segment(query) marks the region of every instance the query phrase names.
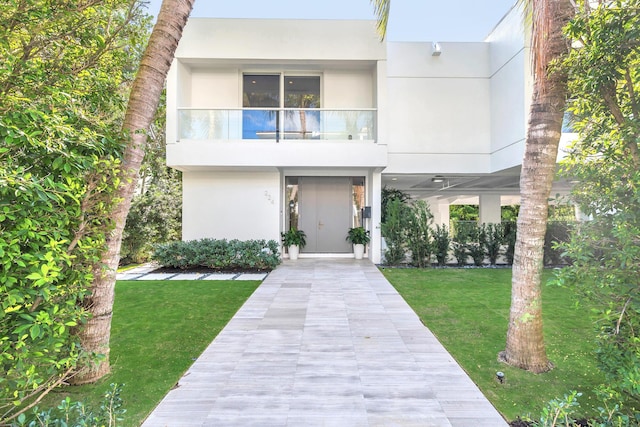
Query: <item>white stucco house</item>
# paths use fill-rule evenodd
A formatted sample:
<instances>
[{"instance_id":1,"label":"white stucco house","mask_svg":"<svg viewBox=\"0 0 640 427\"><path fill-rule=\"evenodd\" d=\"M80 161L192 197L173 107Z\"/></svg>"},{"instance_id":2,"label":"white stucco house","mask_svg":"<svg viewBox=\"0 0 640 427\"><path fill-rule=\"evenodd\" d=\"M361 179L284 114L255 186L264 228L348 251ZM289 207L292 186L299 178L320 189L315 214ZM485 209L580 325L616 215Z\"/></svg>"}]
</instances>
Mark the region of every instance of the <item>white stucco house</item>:
<instances>
[{"instance_id":1,"label":"white stucco house","mask_svg":"<svg viewBox=\"0 0 640 427\"><path fill-rule=\"evenodd\" d=\"M428 200L437 222L448 223L450 204L463 202L480 204L480 222L500 222L500 204L511 204L518 194L519 167L522 159L530 91L528 51L523 35L520 13L512 10L483 42L381 42L372 21L222 19L192 18L187 24L167 81L167 165L183 171L183 238L279 239L280 233L293 225L307 232L307 244L301 256L352 256L352 249L345 239L348 228L362 224L373 236L367 253L372 262L380 262L381 189L386 185L406 191L414 198Z\"/></svg>"}]
</instances>

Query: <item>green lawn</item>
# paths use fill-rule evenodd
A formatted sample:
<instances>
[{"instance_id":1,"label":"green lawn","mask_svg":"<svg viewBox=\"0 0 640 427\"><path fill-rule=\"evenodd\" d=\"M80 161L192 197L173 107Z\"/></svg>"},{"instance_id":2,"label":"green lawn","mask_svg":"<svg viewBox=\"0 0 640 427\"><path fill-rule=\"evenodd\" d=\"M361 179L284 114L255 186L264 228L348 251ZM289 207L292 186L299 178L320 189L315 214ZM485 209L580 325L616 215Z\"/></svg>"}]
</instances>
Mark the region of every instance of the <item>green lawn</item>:
<instances>
[{"instance_id":1,"label":"green lawn","mask_svg":"<svg viewBox=\"0 0 640 427\"><path fill-rule=\"evenodd\" d=\"M544 404L555 397L561 397L573 389L583 393L580 403L585 412L594 405L594 397L591 390L603 380L596 367L593 352L594 346L592 340L594 335L588 308L584 307L576 308L576 300L568 289L543 285L543 313L545 337L548 355L556 367L550 372L536 375L513 368L497 361L497 353L504 349L510 304L511 270L505 269L382 269L384 274L429 328L467 372L501 413L509 420L529 414L538 415ZM495 379L496 371L504 371L507 381L500 385ZM549 270L545 275L546 280L553 276Z\"/></svg>"},{"instance_id":2,"label":"green lawn","mask_svg":"<svg viewBox=\"0 0 640 427\"><path fill-rule=\"evenodd\" d=\"M259 285L259 281L121 281L117 283L112 325L111 350L112 373L94 385L69 388L48 397L48 402L59 402L65 395L71 395L73 400L83 400L94 406L110 383L125 384L121 395L127 412L125 422L126 426L138 426L226 324Z\"/></svg>"}]
</instances>

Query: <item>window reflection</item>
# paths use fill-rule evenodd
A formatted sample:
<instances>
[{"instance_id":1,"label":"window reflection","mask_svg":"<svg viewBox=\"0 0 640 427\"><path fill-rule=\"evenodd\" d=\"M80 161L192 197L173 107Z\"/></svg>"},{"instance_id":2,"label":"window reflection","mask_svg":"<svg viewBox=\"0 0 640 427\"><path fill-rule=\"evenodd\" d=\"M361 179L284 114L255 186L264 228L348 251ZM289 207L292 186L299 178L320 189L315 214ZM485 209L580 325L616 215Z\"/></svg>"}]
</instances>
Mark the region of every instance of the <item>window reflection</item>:
<instances>
[{"instance_id":1,"label":"window reflection","mask_svg":"<svg viewBox=\"0 0 640 427\"><path fill-rule=\"evenodd\" d=\"M286 211L287 213L286 218L288 225L288 229L294 228L298 228L299 211L298 204L298 177L286 177Z\"/></svg>"}]
</instances>

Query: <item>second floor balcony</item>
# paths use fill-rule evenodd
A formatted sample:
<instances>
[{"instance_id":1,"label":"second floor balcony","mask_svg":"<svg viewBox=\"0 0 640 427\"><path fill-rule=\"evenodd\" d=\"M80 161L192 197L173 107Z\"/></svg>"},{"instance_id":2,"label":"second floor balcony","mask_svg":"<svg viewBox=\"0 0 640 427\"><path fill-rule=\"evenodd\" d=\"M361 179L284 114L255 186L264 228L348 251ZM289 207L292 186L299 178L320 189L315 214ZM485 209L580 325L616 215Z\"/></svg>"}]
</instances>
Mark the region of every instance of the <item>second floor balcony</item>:
<instances>
[{"instance_id":1,"label":"second floor balcony","mask_svg":"<svg viewBox=\"0 0 640 427\"><path fill-rule=\"evenodd\" d=\"M315 140L334 141L363 141L376 142L376 109L329 109L311 108L305 109L281 108L201 109L183 108L178 110L178 140L212 141L245 140L262 140L271 141L292 140L311 141Z\"/></svg>"}]
</instances>

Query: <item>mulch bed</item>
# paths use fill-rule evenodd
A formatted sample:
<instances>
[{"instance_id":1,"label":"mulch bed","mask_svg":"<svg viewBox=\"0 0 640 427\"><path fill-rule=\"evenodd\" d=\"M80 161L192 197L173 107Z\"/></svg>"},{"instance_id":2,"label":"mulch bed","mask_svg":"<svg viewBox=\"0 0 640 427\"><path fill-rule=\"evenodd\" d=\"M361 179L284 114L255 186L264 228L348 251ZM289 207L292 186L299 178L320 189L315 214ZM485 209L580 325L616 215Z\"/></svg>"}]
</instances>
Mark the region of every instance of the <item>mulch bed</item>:
<instances>
[{"instance_id":1,"label":"mulch bed","mask_svg":"<svg viewBox=\"0 0 640 427\"><path fill-rule=\"evenodd\" d=\"M216 273L233 274L262 274L270 272L272 270L246 269L237 269L227 270L229 269L222 270L204 267L199 267L184 269L175 268L167 267L160 267L150 272L153 273L176 274L185 273L212 274Z\"/></svg>"}]
</instances>

